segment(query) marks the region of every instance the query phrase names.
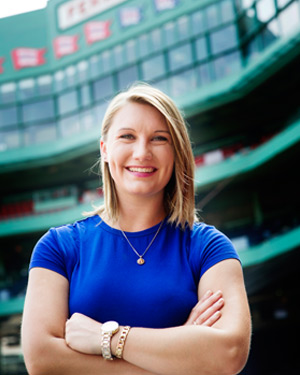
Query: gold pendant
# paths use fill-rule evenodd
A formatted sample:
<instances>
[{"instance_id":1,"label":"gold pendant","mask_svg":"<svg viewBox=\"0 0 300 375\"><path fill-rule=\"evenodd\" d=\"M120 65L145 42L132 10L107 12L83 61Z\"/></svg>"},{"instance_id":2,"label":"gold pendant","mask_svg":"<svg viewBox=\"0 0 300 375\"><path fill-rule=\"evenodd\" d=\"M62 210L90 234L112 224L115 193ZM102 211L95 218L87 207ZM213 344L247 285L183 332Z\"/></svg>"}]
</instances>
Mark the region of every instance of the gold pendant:
<instances>
[{"instance_id":1,"label":"gold pendant","mask_svg":"<svg viewBox=\"0 0 300 375\"><path fill-rule=\"evenodd\" d=\"M141 256L137 261L137 264L142 265L146 262L145 261Z\"/></svg>"}]
</instances>

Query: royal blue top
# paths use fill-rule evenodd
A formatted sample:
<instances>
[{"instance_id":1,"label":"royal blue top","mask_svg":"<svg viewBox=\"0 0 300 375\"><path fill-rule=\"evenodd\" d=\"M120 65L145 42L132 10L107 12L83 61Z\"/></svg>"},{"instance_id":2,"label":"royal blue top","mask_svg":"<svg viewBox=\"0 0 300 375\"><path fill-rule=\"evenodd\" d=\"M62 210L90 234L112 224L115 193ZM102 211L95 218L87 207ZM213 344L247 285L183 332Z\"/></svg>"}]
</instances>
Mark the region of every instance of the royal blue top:
<instances>
[{"instance_id":1,"label":"royal blue top","mask_svg":"<svg viewBox=\"0 0 300 375\"><path fill-rule=\"evenodd\" d=\"M184 230L171 224L164 222L159 233L144 257L145 265L137 265L138 258L120 231L109 226L98 216L93 216L72 224L50 229L37 243L33 252L29 268L42 267L56 272L69 280L69 316L78 311L102 323L108 320L116 320L122 325L156 328L172 327L184 324L198 299L197 294L198 285L201 277L210 267L223 260L231 258L240 259L229 239L215 228L202 223L195 223L192 230L188 228ZM138 252L142 254L159 228L159 224L148 229L137 232L125 232L129 240Z\"/></svg>"}]
</instances>

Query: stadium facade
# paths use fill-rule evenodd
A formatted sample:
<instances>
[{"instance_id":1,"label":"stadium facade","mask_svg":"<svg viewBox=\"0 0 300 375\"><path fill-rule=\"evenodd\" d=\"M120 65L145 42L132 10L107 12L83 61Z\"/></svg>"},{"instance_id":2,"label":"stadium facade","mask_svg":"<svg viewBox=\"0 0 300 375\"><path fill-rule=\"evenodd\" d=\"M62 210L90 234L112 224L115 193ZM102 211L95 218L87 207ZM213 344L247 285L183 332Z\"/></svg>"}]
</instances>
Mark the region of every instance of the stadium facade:
<instances>
[{"instance_id":1,"label":"stadium facade","mask_svg":"<svg viewBox=\"0 0 300 375\"><path fill-rule=\"evenodd\" d=\"M5 374L26 374L19 345L19 328L25 293L30 255L35 243L48 228L81 219L83 213L102 200L99 177L89 170L99 156L100 126L109 98L136 81L148 82L168 93L183 111L188 122L196 164L196 200L204 221L217 227L230 237L241 256L253 319L253 342L251 355L243 374L299 374L296 349L296 327L300 327L296 314L299 279L300 207L298 176L300 128L299 75L300 49L300 0L49 0L45 9L0 20L0 298L0 373Z\"/></svg>"}]
</instances>

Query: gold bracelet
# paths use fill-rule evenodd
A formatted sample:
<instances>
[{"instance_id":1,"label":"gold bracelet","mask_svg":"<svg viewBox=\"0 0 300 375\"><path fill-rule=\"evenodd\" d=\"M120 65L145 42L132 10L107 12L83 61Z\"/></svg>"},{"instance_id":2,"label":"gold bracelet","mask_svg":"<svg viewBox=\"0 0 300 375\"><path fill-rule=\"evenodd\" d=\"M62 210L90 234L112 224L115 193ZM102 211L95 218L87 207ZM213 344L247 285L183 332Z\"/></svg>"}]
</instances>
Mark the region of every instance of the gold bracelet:
<instances>
[{"instance_id":1,"label":"gold bracelet","mask_svg":"<svg viewBox=\"0 0 300 375\"><path fill-rule=\"evenodd\" d=\"M115 356L120 359L122 359L123 356L122 356L124 348L125 342L126 339L131 327L129 326L125 326L123 329L119 338L118 344L117 344Z\"/></svg>"}]
</instances>

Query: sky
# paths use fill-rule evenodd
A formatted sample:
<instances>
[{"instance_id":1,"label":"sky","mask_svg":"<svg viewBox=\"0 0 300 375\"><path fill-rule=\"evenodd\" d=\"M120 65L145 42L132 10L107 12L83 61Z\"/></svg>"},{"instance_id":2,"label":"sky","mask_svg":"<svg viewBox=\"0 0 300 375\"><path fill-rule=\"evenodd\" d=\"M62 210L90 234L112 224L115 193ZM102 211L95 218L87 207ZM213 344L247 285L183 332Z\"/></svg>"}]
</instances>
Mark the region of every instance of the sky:
<instances>
[{"instance_id":1,"label":"sky","mask_svg":"<svg viewBox=\"0 0 300 375\"><path fill-rule=\"evenodd\" d=\"M46 5L48 0L0 0L0 18L6 17L22 13L28 12L46 7Z\"/></svg>"}]
</instances>

